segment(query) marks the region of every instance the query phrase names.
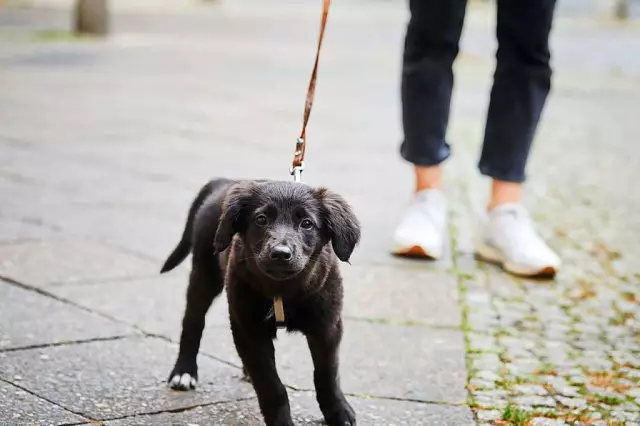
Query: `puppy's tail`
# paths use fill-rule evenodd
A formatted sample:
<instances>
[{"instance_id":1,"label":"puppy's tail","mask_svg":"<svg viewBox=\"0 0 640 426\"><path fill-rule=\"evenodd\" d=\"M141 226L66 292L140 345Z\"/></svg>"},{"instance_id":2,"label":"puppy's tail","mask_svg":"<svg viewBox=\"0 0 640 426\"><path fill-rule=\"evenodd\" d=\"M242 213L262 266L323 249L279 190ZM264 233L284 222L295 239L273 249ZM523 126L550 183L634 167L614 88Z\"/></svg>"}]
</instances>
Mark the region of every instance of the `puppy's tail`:
<instances>
[{"instance_id":1,"label":"puppy's tail","mask_svg":"<svg viewBox=\"0 0 640 426\"><path fill-rule=\"evenodd\" d=\"M176 247L166 260L160 272L160 273L164 273L169 271L173 269L181 263L189 254L191 250L191 242L184 238L184 234L183 237Z\"/></svg>"},{"instance_id":2,"label":"puppy's tail","mask_svg":"<svg viewBox=\"0 0 640 426\"><path fill-rule=\"evenodd\" d=\"M212 190L215 182L213 181L205 185L200 191L190 207L186 224L180 241L173 251L166 260L160 272L163 273L170 271L184 261L191 251L192 245L193 224L195 220L196 213Z\"/></svg>"}]
</instances>

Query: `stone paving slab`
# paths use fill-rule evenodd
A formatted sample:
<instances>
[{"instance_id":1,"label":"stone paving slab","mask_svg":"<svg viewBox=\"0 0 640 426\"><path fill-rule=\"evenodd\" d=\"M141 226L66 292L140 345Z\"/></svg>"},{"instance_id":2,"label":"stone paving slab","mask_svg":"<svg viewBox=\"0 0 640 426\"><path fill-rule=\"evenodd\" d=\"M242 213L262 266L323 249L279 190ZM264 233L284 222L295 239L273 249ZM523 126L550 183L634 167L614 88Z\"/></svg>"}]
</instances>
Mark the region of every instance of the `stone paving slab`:
<instances>
[{"instance_id":1,"label":"stone paving slab","mask_svg":"<svg viewBox=\"0 0 640 426\"><path fill-rule=\"evenodd\" d=\"M127 338L118 340L95 342L4 353L0 367L0 378L14 383L61 406L95 419L116 418L130 415L191 407L196 405L230 401L254 396L250 385L241 380L239 370L205 357L200 357L200 367L208 373L196 392L174 392L167 388L166 381L177 350L176 346L155 338Z\"/></svg>"},{"instance_id":2,"label":"stone paving slab","mask_svg":"<svg viewBox=\"0 0 640 426\"><path fill-rule=\"evenodd\" d=\"M54 229L35 223L31 223L19 220L12 220L0 218L0 243L5 243L23 240L34 240L54 237L59 236L59 232Z\"/></svg>"},{"instance_id":3,"label":"stone paving slab","mask_svg":"<svg viewBox=\"0 0 640 426\"><path fill-rule=\"evenodd\" d=\"M138 278L81 284L62 285L53 287L47 290L60 297L70 300L80 305L93 308L97 311L137 326L148 332L175 337L180 337L175 333L179 333L186 303L186 291L188 284L188 271L184 270L175 270L167 274L159 274ZM228 327L229 323L226 296L223 292L213 304L206 317L207 326L223 326Z\"/></svg>"},{"instance_id":4,"label":"stone paving slab","mask_svg":"<svg viewBox=\"0 0 640 426\"><path fill-rule=\"evenodd\" d=\"M412 402L348 397L357 415L358 424L376 426L467 426L475 424L470 409L463 407L416 403ZM152 416L139 416L105 423L105 426L133 426L171 424L176 426L199 425L224 426L230 425L257 426L263 425L256 399L251 400L212 405L176 414L164 413ZM319 425L324 424L314 395L310 393L289 391L292 415L296 425Z\"/></svg>"},{"instance_id":5,"label":"stone paving slab","mask_svg":"<svg viewBox=\"0 0 640 426\"><path fill-rule=\"evenodd\" d=\"M0 280L0 327L0 351L8 349L37 345L45 345L89 339L101 339L128 335L134 333L134 329L102 317L29 290L18 287Z\"/></svg>"},{"instance_id":6,"label":"stone paving slab","mask_svg":"<svg viewBox=\"0 0 640 426\"><path fill-rule=\"evenodd\" d=\"M467 397L465 388L466 372L464 361L464 346L462 333L456 330L434 329L419 326L411 327L353 321L345 323L345 333L341 349L341 380L344 391L353 394L456 404L465 402ZM299 389L313 389L313 368L305 339L301 336L283 334L276 343L277 363L283 381Z\"/></svg>"},{"instance_id":7,"label":"stone paving slab","mask_svg":"<svg viewBox=\"0 0 640 426\"><path fill-rule=\"evenodd\" d=\"M390 319L377 319L372 322L347 320L345 324L345 336L342 347L342 378L345 390L352 393L440 402L459 403L466 399L462 332L455 330L442 330L416 326L409 327L385 324ZM84 306L95 306L96 310L136 326L148 332L164 335L175 341L179 340L181 320L184 308L184 291L186 284L184 274L171 274L160 278L73 286L57 286L51 291ZM277 359L283 382L299 388L313 389L313 370L306 341L301 335L281 333L276 344ZM202 351L240 367L228 324L226 302L223 294L214 304L208 316L202 342ZM377 374L369 376L362 372L381 371L381 376L387 376L389 380L380 380ZM391 380L395 376L412 377L402 382ZM211 377L205 369L201 369L202 377ZM434 278L430 274L422 275L418 274L418 278ZM352 301L359 306L363 301L357 298ZM177 351L167 361L172 361Z\"/></svg>"},{"instance_id":8,"label":"stone paving slab","mask_svg":"<svg viewBox=\"0 0 640 426\"><path fill-rule=\"evenodd\" d=\"M407 267L402 269L383 266L352 266L346 265L342 269L344 279L345 295L344 316L394 323L417 323L431 325L456 327L460 326L461 317L458 307L458 287L454 276L443 272L425 270L417 264L412 268Z\"/></svg>"},{"instance_id":9,"label":"stone paving slab","mask_svg":"<svg viewBox=\"0 0 640 426\"><path fill-rule=\"evenodd\" d=\"M147 278L98 283L58 286L50 288L53 293L83 306L91 307L97 311L132 325L148 333L164 336L176 342L180 339L182 318L184 313L188 273L184 271L180 272L176 270L168 274L153 276ZM202 351L239 367L242 363L237 355L230 331L226 295L222 294L213 304L206 317L206 324L201 345ZM172 362L177 354L177 347L175 352L167 359L167 363ZM202 371L202 375L209 373Z\"/></svg>"},{"instance_id":10,"label":"stone paving slab","mask_svg":"<svg viewBox=\"0 0 640 426\"><path fill-rule=\"evenodd\" d=\"M25 284L36 287L44 287L63 282L93 281L145 275L155 271L158 267L154 263L106 246L87 241L63 239L52 239L40 241L21 242L10 245L0 246L0 275Z\"/></svg>"},{"instance_id":11,"label":"stone paving slab","mask_svg":"<svg viewBox=\"0 0 640 426\"><path fill-rule=\"evenodd\" d=\"M69 423L78 424L82 423L87 420L58 406L5 382L0 381L0 426L50 425L69 424Z\"/></svg>"}]
</instances>

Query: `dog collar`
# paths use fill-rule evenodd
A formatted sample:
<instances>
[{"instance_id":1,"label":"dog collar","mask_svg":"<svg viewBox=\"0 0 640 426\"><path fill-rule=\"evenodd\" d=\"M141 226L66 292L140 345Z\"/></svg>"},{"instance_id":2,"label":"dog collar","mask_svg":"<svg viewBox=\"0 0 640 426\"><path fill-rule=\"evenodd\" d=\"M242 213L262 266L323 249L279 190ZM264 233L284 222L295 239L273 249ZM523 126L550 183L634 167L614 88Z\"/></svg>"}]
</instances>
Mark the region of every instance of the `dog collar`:
<instances>
[{"instance_id":1,"label":"dog collar","mask_svg":"<svg viewBox=\"0 0 640 426\"><path fill-rule=\"evenodd\" d=\"M273 299L273 305L275 320L276 328L281 329L286 328L284 309L282 298L278 296Z\"/></svg>"}]
</instances>

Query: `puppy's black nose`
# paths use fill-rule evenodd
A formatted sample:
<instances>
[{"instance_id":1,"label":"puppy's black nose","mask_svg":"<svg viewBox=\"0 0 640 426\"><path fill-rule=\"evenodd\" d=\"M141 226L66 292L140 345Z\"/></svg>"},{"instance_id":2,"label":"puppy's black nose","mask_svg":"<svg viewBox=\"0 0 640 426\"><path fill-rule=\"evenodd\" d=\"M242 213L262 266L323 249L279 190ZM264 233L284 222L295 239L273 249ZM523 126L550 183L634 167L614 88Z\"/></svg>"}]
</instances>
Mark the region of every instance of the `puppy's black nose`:
<instances>
[{"instance_id":1,"label":"puppy's black nose","mask_svg":"<svg viewBox=\"0 0 640 426\"><path fill-rule=\"evenodd\" d=\"M292 256L292 252L290 248L286 246L282 245L278 245L272 249L270 257L274 260L283 261L287 261L291 260Z\"/></svg>"}]
</instances>

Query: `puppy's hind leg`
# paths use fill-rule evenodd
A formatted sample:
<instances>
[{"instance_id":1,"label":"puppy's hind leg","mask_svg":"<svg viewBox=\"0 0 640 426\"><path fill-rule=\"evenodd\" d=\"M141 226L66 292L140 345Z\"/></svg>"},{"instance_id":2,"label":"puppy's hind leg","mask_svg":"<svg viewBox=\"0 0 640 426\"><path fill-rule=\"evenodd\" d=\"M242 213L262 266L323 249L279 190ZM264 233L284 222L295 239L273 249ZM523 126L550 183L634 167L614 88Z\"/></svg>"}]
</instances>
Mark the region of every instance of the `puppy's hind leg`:
<instances>
[{"instance_id":1,"label":"puppy's hind leg","mask_svg":"<svg viewBox=\"0 0 640 426\"><path fill-rule=\"evenodd\" d=\"M204 264L198 264L194 263L187 292L186 302L186 308L182 323L182 332L180 342L179 354L174 367L169 376L168 382L171 388L177 390L190 390L196 387L198 376L197 360L202 334L205 324L205 316L213 301L221 292L224 286L222 273L216 261Z\"/></svg>"}]
</instances>

